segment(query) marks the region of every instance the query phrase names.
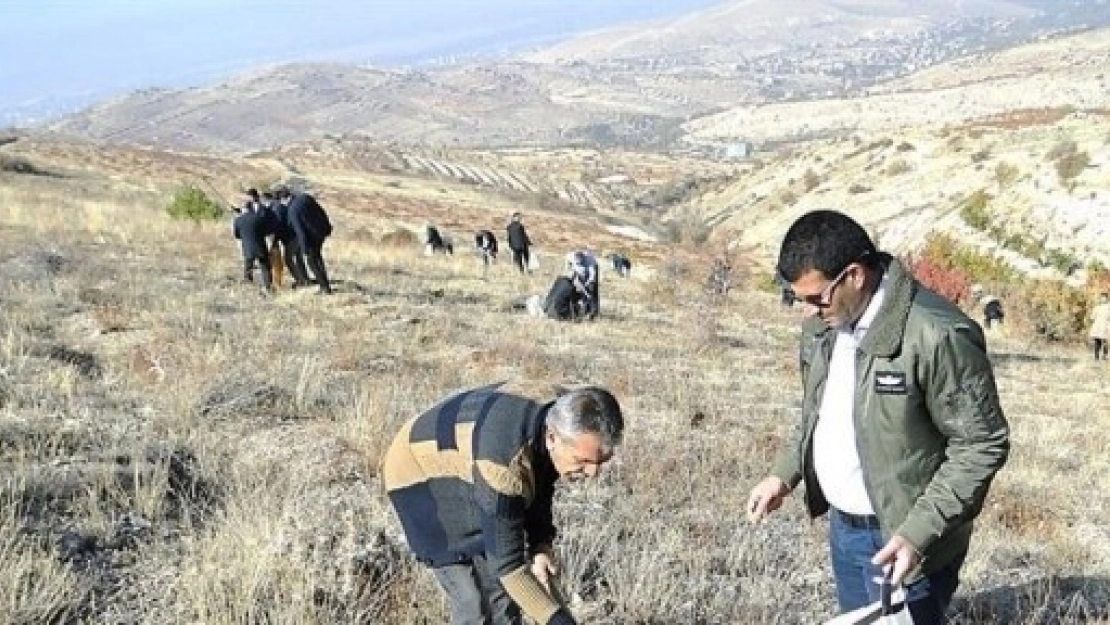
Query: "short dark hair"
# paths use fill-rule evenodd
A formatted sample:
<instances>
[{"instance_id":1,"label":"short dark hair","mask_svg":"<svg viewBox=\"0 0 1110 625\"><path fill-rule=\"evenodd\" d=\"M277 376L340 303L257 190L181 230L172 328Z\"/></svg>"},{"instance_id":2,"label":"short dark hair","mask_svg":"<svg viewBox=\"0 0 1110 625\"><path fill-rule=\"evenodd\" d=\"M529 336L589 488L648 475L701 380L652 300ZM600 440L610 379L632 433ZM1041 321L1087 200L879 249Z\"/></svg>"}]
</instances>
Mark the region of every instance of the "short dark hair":
<instances>
[{"instance_id":1,"label":"short dark hair","mask_svg":"<svg viewBox=\"0 0 1110 625\"><path fill-rule=\"evenodd\" d=\"M848 215L834 210L815 210L801 216L790 226L781 244L777 266L777 273L786 283L794 283L806 273L813 270L819 271L825 278L832 278L856 261L871 267L877 266L879 260L877 250L866 230Z\"/></svg>"},{"instance_id":2,"label":"short dark hair","mask_svg":"<svg viewBox=\"0 0 1110 625\"><path fill-rule=\"evenodd\" d=\"M252 199L257 200L259 199L259 191L255 188L251 187L246 190L246 195L250 196Z\"/></svg>"}]
</instances>

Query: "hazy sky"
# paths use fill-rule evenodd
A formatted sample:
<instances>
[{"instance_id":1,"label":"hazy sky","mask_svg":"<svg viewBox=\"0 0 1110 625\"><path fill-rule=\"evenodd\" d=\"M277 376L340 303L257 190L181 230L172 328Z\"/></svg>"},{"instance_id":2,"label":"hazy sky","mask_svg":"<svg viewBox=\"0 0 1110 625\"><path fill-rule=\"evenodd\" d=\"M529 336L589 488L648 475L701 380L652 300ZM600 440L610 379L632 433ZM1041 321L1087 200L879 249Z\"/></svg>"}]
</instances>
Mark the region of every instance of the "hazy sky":
<instances>
[{"instance_id":1,"label":"hazy sky","mask_svg":"<svg viewBox=\"0 0 1110 625\"><path fill-rule=\"evenodd\" d=\"M19 106L48 105L151 86L178 86L207 82L255 65L295 60L347 60L380 64L413 63L444 55L474 52L486 54L533 45L580 32L627 22L673 15L717 3L721 0L266 0L0 0L0 112Z\"/></svg>"}]
</instances>

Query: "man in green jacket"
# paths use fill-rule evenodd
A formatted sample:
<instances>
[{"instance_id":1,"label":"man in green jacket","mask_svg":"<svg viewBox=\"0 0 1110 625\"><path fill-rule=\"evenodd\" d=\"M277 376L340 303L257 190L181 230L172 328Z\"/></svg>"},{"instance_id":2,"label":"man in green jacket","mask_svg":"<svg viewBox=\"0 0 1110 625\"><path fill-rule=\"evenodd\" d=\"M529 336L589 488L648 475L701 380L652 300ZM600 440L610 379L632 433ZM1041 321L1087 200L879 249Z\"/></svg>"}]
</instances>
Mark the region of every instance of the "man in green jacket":
<instances>
[{"instance_id":1,"label":"man in green jacket","mask_svg":"<svg viewBox=\"0 0 1110 625\"><path fill-rule=\"evenodd\" d=\"M800 354L804 394L800 425L785 443L770 475L752 489L747 509L750 520L760 521L777 509L792 490L804 482L804 501L812 518L828 513L831 558L840 609L847 612L879 600L878 582L887 570L895 583L904 583L911 614L917 624L945 623L944 613L958 584L959 571L968 550L973 521L980 512L992 479L1008 458L1009 428L999 404L993 372L981 328L951 303L917 283L900 262L877 250L866 231L848 215L826 210L804 214L788 229L779 252L778 271L807 309Z\"/></svg>"}]
</instances>

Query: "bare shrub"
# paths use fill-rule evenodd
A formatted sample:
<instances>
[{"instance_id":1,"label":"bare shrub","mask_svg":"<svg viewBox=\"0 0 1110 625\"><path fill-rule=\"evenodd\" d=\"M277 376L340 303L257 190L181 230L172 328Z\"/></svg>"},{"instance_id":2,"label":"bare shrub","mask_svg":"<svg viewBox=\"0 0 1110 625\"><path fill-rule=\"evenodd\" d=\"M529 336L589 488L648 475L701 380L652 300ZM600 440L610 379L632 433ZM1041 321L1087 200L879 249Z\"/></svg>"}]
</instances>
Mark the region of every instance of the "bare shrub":
<instances>
[{"instance_id":1,"label":"bare shrub","mask_svg":"<svg viewBox=\"0 0 1110 625\"><path fill-rule=\"evenodd\" d=\"M1018 179L1020 172L1016 167L1005 162L1000 162L995 166L994 179L1001 190L1009 187Z\"/></svg>"},{"instance_id":2,"label":"bare shrub","mask_svg":"<svg viewBox=\"0 0 1110 625\"><path fill-rule=\"evenodd\" d=\"M889 176L898 176L909 172L913 169L907 161L899 159L892 162L886 167L886 174Z\"/></svg>"},{"instance_id":3,"label":"bare shrub","mask_svg":"<svg viewBox=\"0 0 1110 625\"><path fill-rule=\"evenodd\" d=\"M28 158L21 156L0 153L0 172L7 172L16 174L31 175L46 175L46 172L35 166Z\"/></svg>"},{"instance_id":4,"label":"bare shrub","mask_svg":"<svg viewBox=\"0 0 1110 625\"><path fill-rule=\"evenodd\" d=\"M382 235L379 241L382 245L400 248L418 248L422 243L420 237L415 233L410 230L402 228L396 228Z\"/></svg>"},{"instance_id":5,"label":"bare shrub","mask_svg":"<svg viewBox=\"0 0 1110 625\"><path fill-rule=\"evenodd\" d=\"M819 187L822 182L822 178L812 169L807 169L802 178L803 188L806 193L810 192Z\"/></svg>"}]
</instances>

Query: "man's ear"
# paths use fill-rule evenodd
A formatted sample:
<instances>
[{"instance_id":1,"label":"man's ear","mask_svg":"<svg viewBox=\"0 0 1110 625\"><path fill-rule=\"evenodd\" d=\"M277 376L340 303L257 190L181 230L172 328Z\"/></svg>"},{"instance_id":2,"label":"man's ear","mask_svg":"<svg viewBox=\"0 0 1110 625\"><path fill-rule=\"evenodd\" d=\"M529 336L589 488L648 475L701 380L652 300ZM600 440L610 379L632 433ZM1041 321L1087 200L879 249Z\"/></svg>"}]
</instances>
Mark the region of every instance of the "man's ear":
<instances>
[{"instance_id":1,"label":"man's ear","mask_svg":"<svg viewBox=\"0 0 1110 625\"><path fill-rule=\"evenodd\" d=\"M546 427L545 435L545 439L546 447L550 450L554 446L557 441L557 434L555 430L550 427Z\"/></svg>"}]
</instances>

